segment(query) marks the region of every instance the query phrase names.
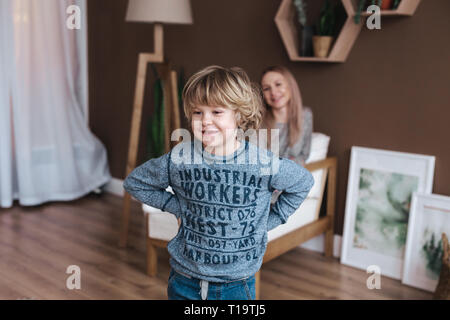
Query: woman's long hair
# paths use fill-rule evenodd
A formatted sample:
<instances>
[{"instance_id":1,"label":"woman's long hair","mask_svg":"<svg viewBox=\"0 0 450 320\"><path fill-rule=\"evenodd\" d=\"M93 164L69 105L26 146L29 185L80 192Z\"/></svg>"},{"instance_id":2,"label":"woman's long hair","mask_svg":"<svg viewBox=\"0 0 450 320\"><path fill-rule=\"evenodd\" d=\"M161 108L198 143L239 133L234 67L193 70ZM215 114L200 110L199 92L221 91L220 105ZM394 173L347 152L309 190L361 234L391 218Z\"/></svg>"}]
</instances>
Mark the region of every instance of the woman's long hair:
<instances>
[{"instance_id":1,"label":"woman's long hair","mask_svg":"<svg viewBox=\"0 0 450 320\"><path fill-rule=\"evenodd\" d=\"M287 111L289 139L289 146L292 147L298 140L302 131L303 115L303 105L300 90L296 80L290 71L286 67L280 66L272 66L265 69L262 73L260 83L265 74L269 72L276 72L282 74L287 81L291 96L287 106L288 110ZM271 141L270 129L275 128L275 120L271 108L264 99L264 110L261 128L269 129L268 132L268 143L269 149Z\"/></svg>"}]
</instances>

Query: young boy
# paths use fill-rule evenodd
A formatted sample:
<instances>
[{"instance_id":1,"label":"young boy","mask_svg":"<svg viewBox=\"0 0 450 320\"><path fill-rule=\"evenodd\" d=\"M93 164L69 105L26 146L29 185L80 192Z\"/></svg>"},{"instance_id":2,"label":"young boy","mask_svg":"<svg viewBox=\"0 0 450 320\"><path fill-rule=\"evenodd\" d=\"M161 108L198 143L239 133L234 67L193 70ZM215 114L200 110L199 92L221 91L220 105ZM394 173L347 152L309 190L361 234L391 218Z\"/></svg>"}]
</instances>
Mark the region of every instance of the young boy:
<instances>
[{"instance_id":1,"label":"young boy","mask_svg":"<svg viewBox=\"0 0 450 320\"><path fill-rule=\"evenodd\" d=\"M158 158L150 160L134 170L125 180L124 189L140 201L174 215L181 221L178 233L168 244L171 269L168 284L168 299L255 300L255 274L261 266L266 248L268 231L287 221L288 217L296 211L306 197L314 182L312 176L307 170L288 159L284 159L239 137L238 133L250 129L257 129L261 121L262 103L260 94L252 85L243 69L212 66L202 70L190 78L183 91L184 110L192 128L194 141L182 141L168 153ZM270 206L271 196L275 189L282 192L274 206ZM172 186L174 194L166 191L167 186Z\"/></svg>"}]
</instances>

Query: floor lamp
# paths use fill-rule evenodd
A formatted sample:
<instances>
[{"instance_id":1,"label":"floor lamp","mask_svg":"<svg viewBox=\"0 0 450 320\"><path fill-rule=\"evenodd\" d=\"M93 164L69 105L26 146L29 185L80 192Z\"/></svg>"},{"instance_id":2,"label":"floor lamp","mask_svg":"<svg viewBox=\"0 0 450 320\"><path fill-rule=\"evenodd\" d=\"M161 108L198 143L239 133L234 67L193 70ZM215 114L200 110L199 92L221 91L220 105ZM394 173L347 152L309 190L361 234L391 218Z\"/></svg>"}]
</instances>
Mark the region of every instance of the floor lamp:
<instances>
[{"instance_id":1,"label":"floor lamp","mask_svg":"<svg viewBox=\"0 0 450 320\"><path fill-rule=\"evenodd\" d=\"M163 91L165 104L165 112L164 116L165 120L165 149L168 153L170 146L170 134L172 130L180 127L180 121L176 80L176 72L170 70L169 64L164 62L163 31L163 24L192 24L192 16L190 0L129 0L126 18L127 22L135 22L154 23L154 53L139 53L133 109L128 154L126 169L126 177L135 168L139 143L139 135L148 63L159 63L163 64L160 69L164 85ZM131 196L125 191L123 202L122 223L119 244L120 247L126 247L127 243L129 225Z\"/></svg>"}]
</instances>

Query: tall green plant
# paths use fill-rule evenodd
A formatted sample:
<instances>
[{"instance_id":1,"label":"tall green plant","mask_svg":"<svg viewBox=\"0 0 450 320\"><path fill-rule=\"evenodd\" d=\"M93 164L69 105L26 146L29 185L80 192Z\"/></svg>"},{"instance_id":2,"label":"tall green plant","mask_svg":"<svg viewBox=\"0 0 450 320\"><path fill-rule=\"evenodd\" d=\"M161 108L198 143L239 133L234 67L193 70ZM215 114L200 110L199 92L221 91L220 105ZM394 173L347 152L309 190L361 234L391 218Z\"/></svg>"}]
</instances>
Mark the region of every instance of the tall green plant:
<instances>
[{"instance_id":1,"label":"tall green plant","mask_svg":"<svg viewBox=\"0 0 450 320\"><path fill-rule=\"evenodd\" d=\"M320 18L317 24L317 34L321 36L334 36L336 20L335 7L335 5L332 5L330 1L326 0L325 4L321 11Z\"/></svg>"},{"instance_id":2,"label":"tall green plant","mask_svg":"<svg viewBox=\"0 0 450 320\"><path fill-rule=\"evenodd\" d=\"M148 150L150 158L155 158L160 156L164 154L165 143L164 142L164 103L163 82L159 76L154 65L152 63L151 66L156 78L154 85L154 110L152 115L149 120L147 129L148 133Z\"/></svg>"}]
</instances>

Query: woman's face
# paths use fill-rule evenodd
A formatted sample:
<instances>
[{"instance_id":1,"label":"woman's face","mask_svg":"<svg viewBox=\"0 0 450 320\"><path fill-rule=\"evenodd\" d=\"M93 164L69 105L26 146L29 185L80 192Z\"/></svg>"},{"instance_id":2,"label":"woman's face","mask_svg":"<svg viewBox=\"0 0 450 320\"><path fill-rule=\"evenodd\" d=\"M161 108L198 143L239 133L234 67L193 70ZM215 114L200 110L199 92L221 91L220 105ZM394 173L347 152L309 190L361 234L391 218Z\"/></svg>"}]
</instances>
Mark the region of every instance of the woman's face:
<instances>
[{"instance_id":1,"label":"woman's face","mask_svg":"<svg viewBox=\"0 0 450 320\"><path fill-rule=\"evenodd\" d=\"M270 107L275 108L281 108L286 107L291 97L291 92L288 84L285 78L281 73L271 71L266 73L263 77L261 81L261 85L263 92L264 98L266 102Z\"/></svg>"},{"instance_id":2,"label":"woman's face","mask_svg":"<svg viewBox=\"0 0 450 320\"><path fill-rule=\"evenodd\" d=\"M234 111L225 107L197 106L193 109L192 120L192 126L194 135L198 140L202 141L203 145L209 150L214 150L215 152L210 153L220 154L227 150L235 142L237 125Z\"/></svg>"}]
</instances>

